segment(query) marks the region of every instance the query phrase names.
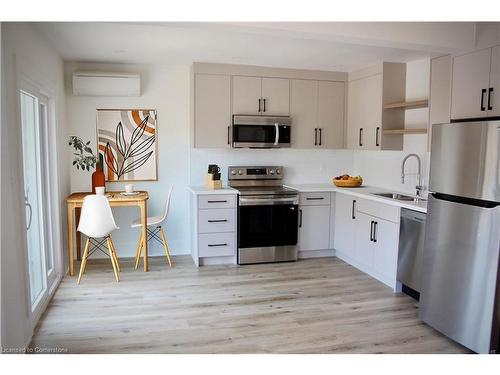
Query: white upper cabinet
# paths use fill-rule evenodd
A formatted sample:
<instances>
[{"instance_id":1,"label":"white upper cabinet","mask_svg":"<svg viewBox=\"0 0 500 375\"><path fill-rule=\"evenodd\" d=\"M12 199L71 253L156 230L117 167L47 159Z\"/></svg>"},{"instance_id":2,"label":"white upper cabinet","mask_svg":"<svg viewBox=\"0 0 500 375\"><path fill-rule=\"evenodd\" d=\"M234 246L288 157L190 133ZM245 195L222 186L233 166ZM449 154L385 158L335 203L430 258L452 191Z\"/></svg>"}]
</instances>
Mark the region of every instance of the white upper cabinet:
<instances>
[{"instance_id":1,"label":"white upper cabinet","mask_svg":"<svg viewBox=\"0 0 500 375\"><path fill-rule=\"evenodd\" d=\"M349 117L349 134L348 138L349 142L349 148L356 149L380 149L380 132L382 124L382 74L377 74L353 81L349 83L348 115Z\"/></svg>"},{"instance_id":2,"label":"white upper cabinet","mask_svg":"<svg viewBox=\"0 0 500 375\"><path fill-rule=\"evenodd\" d=\"M232 81L233 81L232 102L232 114L258 115L262 114L263 104L261 95L262 91L262 81L261 77L233 76Z\"/></svg>"},{"instance_id":3,"label":"white upper cabinet","mask_svg":"<svg viewBox=\"0 0 500 375\"><path fill-rule=\"evenodd\" d=\"M290 114L292 118L292 146L298 148L343 148L344 144L344 119L345 97L345 86L344 82L336 82L296 79L291 81L291 87Z\"/></svg>"},{"instance_id":4,"label":"white upper cabinet","mask_svg":"<svg viewBox=\"0 0 500 375\"><path fill-rule=\"evenodd\" d=\"M194 79L194 121L196 125L194 131L194 146L200 148L220 148L229 147L229 133L231 121L230 100L230 76L226 75L204 74L195 74Z\"/></svg>"},{"instance_id":5,"label":"white upper cabinet","mask_svg":"<svg viewBox=\"0 0 500 375\"><path fill-rule=\"evenodd\" d=\"M281 78L262 78L262 114L265 115L284 116L288 116L290 111L290 80Z\"/></svg>"},{"instance_id":6,"label":"white upper cabinet","mask_svg":"<svg viewBox=\"0 0 500 375\"><path fill-rule=\"evenodd\" d=\"M485 49L455 57L453 61L452 95L451 116L452 119L459 119L481 117L487 117L488 90L490 81L491 49Z\"/></svg>"},{"instance_id":7,"label":"white upper cabinet","mask_svg":"<svg viewBox=\"0 0 500 375\"><path fill-rule=\"evenodd\" d=\"M345 125L344 120L345 96L345 82L337 82L319 81L318 85L318 123L319 139L318 146L322 148L335 149L340 149L344 147L344 129Z\"/></svg>"},{"instance_id":8,"label":"white upper cabinet","mask_svg":"<svg viewBox=\"0 0 500 375\"><path fill-rule=\"evenodd\" d=\"M248 76L233 76L233 93L232 97L233 113L234 114L281 116L289 116L290 88L290 83L288 79L278 78L246 77Z\"/></svg>"},{"instance_id":9,"label":"white upper cabinet","mask_svg":"<svg viewBox=\"0 0 500 375\"><path fill-rule=\"evenodd\" d=\"M490 109L489 110L488 116L500 116L500 46L492 48L491 63L490 81L489 90Z\"/></svg>"},{"instance_id":10,"label":"white upper cabinet","mask_svg":"<svg viewBox=\"0 0 500 375\"><path fill-rule=\"evenodd\" d=\"M297 148L313 148L318 142L317 128L318 118L318 82L313 80L295 79L291 81L291 104L292 130L291 136L292 138L292 147Z\"/></svg>"},{"instance_id":11,"label":"white upper cabinet","mask_svg":"<svg viewBox=\"0 0 500 375\"><path fill-rule=\"evenodd\" d=\"M291 148L343 148L345 143L345 123L346 87L347 73L236 65L201 63L192 63L192 94L191 117L195 148L230 148L232 115L277 116L288 116L292 117Z\"/></svg>"},{"instance_id":12,"label":"white upper cabinet","mask_svg":"<svg viewBox=\"0 0 500 375\"><path fill-rule=\"evenodd\" d=\"M404 111L396 109L384 109L384 105L405 101L406 73L406 64L394 63L383 63L377 66L350 73L349 79L348 96L347 141L347 147L351 149L386 150L402 150L403 144L403 134L384 134L384 130L398 130L404 128Z\"/></svg>"}]
</instances>

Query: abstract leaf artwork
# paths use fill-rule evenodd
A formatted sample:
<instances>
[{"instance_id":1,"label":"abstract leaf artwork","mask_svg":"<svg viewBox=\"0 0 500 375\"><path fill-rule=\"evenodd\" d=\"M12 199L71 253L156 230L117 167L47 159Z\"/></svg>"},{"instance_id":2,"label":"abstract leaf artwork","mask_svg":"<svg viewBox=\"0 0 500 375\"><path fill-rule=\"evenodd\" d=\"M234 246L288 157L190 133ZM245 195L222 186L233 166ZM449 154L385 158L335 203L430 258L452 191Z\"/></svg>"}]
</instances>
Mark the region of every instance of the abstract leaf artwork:
<instances>
[{"instance_id":1,"label":"abstract leaf artwork","mask_svg":"<svg viewBox=\"0 0 500 375\"><path fill-rule=\"evenodd\" d=\"M138 181L157 180L157 145L156 110L97 110L97 127L98 149L105 163L104 170L106 177L106 181Z\"/></svg>"}]
</instances>

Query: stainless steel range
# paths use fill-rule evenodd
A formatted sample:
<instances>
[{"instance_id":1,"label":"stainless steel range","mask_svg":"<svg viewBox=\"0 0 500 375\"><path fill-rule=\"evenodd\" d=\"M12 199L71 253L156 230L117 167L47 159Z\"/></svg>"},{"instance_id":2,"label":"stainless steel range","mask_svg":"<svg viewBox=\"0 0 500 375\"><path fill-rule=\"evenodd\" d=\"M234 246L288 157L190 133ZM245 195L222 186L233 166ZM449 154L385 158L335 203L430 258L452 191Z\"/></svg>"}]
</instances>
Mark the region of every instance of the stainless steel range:
<instances>
[{"instance_id":1,"label":"stainless steel range","mask_svg":"<svg viewBox=\"0 0 500 375\"><path fill-rule=\"evenodd\" d=\"M238 213L238 264L246 264L291 261L297 260L298 254L297 246L298 230L298 205L299 199L297 191L284 187L282 183L284 169L280 166L233 166L228 169L229 186L239 190Z\"/></svg>"}]
</instances>

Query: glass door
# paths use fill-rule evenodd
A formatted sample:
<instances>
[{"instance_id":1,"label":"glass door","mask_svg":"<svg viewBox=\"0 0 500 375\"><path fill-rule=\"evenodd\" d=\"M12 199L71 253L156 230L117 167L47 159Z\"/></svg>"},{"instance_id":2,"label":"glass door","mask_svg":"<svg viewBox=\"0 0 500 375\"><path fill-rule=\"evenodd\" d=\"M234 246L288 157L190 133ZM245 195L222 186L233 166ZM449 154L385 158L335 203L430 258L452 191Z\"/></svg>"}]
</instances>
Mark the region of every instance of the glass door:
<instances>
[{"instance_id":1,"label":"glass door","mask_svg":"<svg viewBox=\"0 0 500 375\"><path fill-rule=\"evenodd\" d=\"M37 315L36 312L41 304L48 296L48 292L56 277L54 255L52 248L52 231L50 217L50 206L48 170L48 98L42 95L35 95L26 91L20 91L20 104L22 136L23 170L24 182L24 199L26 214L27 255L31 306L33 315Z\"/></svg>"}]
</instances>

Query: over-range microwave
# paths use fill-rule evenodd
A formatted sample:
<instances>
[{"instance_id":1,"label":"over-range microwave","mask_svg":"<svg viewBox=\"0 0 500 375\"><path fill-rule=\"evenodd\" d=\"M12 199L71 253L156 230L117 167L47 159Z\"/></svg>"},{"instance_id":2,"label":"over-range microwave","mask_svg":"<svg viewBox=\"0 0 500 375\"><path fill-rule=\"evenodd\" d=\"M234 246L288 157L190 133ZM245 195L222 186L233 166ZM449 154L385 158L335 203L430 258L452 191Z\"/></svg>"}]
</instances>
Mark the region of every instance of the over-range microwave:
<instances>
[{"instance_id":1,"label":"over-range microwave","mask_svg":"<svg viewBox=\"0 0 500 375\"><path fill-rule=\"evenodd\" d=\"M232 148L273 148L290 147L291 143L291 118L287 116L270 116L248 115L233 115L232 124Z\"/></svg>"}]
</instances>

